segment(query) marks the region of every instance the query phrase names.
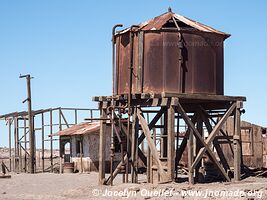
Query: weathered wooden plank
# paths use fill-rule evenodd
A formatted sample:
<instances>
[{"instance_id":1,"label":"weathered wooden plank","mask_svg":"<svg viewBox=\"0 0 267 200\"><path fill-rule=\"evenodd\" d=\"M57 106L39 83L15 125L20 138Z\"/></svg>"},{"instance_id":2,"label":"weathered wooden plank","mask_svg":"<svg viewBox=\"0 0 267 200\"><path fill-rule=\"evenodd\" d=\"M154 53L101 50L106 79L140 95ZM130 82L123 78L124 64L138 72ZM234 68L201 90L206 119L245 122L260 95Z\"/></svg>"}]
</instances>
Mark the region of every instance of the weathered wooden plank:
<instances>
[{"instance_id":1,"label":"weathered wooden plank","mask_svg":"<svg viewBox=\"0 0 267 200\"><path fill-rule=\"evenodd\" d=\"M240 120L240 110L242 105L241 102L237 102L237 105L235 109L235 113L234 118L235 122L234 133L234 169L234 179L235 181L239 181L241 176L241 137Z\"/></svg>"},{"instance_id":2,"label":"weathered wooden plank","mask_svg":"<svg viewBox=\"0 0 267 200\"><path fill-rule=\"evenodd\" d=\"M162 92L161 94L162 98L175 97L179 98L180 99L186 99L203 100L221 101L246 101L246 97L234 96L215 95L201 94L190 94L172 93Z\"/></svg>"},{"instance_id":3,"label":"weathered wooden plank","mask_svg":"<svg viewBox=\"0 0 267 200\"><path fill-rule=\"evenodd\" d=\"M135 106L134 110L132 126L132 138L131 143L132 147L131 152L131 158L132 162L131 169L131 173L132 183L137 183L138 175L138 168L137 164L138 160L137 161L138 157L137 155L138 147L138 138L139 124L136 111L137 109ZM146 162L143 163L146 164Z\"/></svg>"},{"instance_id":4,"label":"weathered wooden plank","mask_svg":"<svg viewBox=\"0 0 267 200\"><path fill-rule=\"evenodd\" d=\"M104 120L100 120L100 129L99 146L99 184L102 185L105 183L105 155L106 137L106 122ZM107 111L105 109L101 109L101 118L107 118Z\"/></svg>"},{"instance_id":5,"label":"weathered wooden plank","mask_svg":"<svg viewBox=\"0 0 267 200\"><path fill-rule=\"evenodd\" d=\"M192 166L194 153L193 152L193 132L191 128L189 130L188 146L188 169L189 167L188 180L189 184L194 184L194 168Z\"/></svg>"},{"instance_id":6,"label":"weathered wooden plank","mask_svg":"<svg viewBox=\"0 0 267 200\"><path fill-rule=\"evenodd\" d=\"M161 108L155 116L151 121L148 126L149 128L150 131L155 125L161 117L164 112L166 111L166 107L161 107ZM143 131L139 137L138 141L138 145L140 145L144 139L145 137L145 135Z\"/></svg>"},{"instance_id":7,"label":"weathered wooden plank","mask_svg":"<svg viewBox=\"0 0 267 200\"><path fill-rule=\"evenodd\" d=\"M168 137L167 141L168 145L167 147L168 153L167 155L168 159L167 163L168 169L168 176L169 180L173 180L174 179L175 161L175 153L174 155L175 147L175 110L173 106L170 106L168 109L168 115L167 132L167 137Z\"/></svg>"},{"instance_id":8,"label":"weathered wooden plank","mask_svg":"<svg viewBox=\"0 0 267 200\"><path fill-rule=\"evenodd\" d=\"M159 157L156 147L151 137L150 130L145 119L142 116L140 109L137 110L137 115L139 119L141 126L147 139L148 145L150 149L152 155L156 162L158 169L158 173L159 173L161 177L161 181L166 182L164 181L168 181L168 177L165 171L164 170L160 160Z\"/></svg>"}]
</instances>

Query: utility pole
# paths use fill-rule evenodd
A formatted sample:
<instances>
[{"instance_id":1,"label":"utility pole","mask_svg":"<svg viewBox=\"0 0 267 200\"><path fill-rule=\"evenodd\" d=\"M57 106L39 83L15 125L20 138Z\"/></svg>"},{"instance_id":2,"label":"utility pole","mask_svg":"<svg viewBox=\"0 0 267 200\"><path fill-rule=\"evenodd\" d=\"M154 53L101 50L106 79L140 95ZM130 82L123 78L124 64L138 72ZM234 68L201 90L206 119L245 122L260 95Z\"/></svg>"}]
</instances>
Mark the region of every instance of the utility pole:
<instances>
[{"instance_id":1,"label":"utility pole","mask_svg":"<svg viewBox=\"0 0 267 200\"><path fill-rule=\"evenodd\" d=\"M20 78L26 78L27 82L27 99L23 101L23 103L28 102L28 116L29 132L28 130L29 136L29 148L30 146L29 155L29 169L30 173L34 173L35 157L35 139L33 127L33 119L32 112L31 89L31 79L34 78L29 75L31 74L26 74L28 75L20 75L19 79ZM25 150L26 152L26 149Z\"/></svg>"}]
</instances>

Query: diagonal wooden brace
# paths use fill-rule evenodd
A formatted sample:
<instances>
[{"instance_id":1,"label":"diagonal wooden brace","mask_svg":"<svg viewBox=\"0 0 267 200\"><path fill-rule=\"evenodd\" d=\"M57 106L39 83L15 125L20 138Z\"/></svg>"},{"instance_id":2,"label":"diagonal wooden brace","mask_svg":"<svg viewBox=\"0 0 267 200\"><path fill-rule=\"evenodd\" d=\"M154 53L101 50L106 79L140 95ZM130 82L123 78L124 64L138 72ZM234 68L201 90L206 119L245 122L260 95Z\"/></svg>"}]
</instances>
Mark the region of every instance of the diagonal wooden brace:
<instances>
[{"instance_id":1,"label":"diagonal wooden brace","mask_svg":"<svg viewBox=\"0 0 267 200\"><path fill-rule=\"evenodd\" d=\"M115 178L120 171L121 166L122 168L123 163L125 163L126 162L128 158L127 154L126 154L123 159L123 161L120 161L120 162L117 166L115 170L114 170L112 175L113 179ZM104 183L105 184L109 185L111 182L111 176L109 176Z\"/></svg>"},{"instance_id":2,"label":"diagonal wooden brace","mask_svg":"<svg viewBox=\"0 0 267 200\"><path fill-rule=\"evenodd\" d=\"M164 170L161 162L155 145L151 137L150 131L146 121L143 117L140 109L141 108L137 109L137 115L139 119L140 123L146 137L148 144L149 147L152 155L155 159L157 167L158 167L158 172L161 178L161 182L165 182L168 181L168 177L166 172Z\"/></svg>"},{"instance_id":3,"label":"diagonal wooden brace","mask_svg":"<svg viewBox=\"0 0 267 200\"><path fill-rule=\"evenodd\" d=\"M229 166L227 161L219 144L215 144L213 143L217 153L225 170L226 171L230 170L230 166ZM202 113L205 111L201 110L199 111L201 112L199 112L201 116L202 120L204 123L206 127L209 134L211 133L213 128L212 127L212 126L209 121L209 119L205 117L205 113Z\"/></svg>"},{"instance_id":4,"label":"diagonal wooden brace","mask_svg":"<svg viewBox=\"0 0 267 200\"><path fill-rule=\"evenodd\" d=\"M192 129L193 133L197 139L201 142L204 147L204 153L206 149L210 155L211 158L219 169L227 181L230 181L230 179L226 173L224 169L218 161L213 153L213 152L210 148L206 143L199 132L195 127L191 120L190 119L187 115L183 108L179 102L177 102L177 108L182 117L188 126ZM196 166L197 162L194 162L192 167L191 165L191 170L194 169L193 166Z\"/></svg>"},{"instance_id":5,"label":"diagonal wooden brace","mask_svg":"<svg viewBox=\"0 0 267 200\"><path fill-rule=\"evenodd\" d=\"M151 130L161 117L164 112L166 111L166 107L161 107L161 109L159 111L151 121L148 126L149 130ZM144 132L142 132L138 139L138 145L140 145L144 139L145 137L145 136Z\"/></svg>"},{"instance_id":6,"label":"diagonal wooden brace","mask_svg":"<svg viewBox=\"0 0 267 200\"><path fill-rule=\"evenodd\" d=\"M233 103L220 120L215 126L209 135L205 142L208 146L210 145L213 140L224 124L228 118L232 113L234 110L236 106L236 103ZM204 146L203 148L201 148L197 155L195 160L192 166L194 168L198 163L201 159L206 150Z\"/></svg>"}]
</instances>

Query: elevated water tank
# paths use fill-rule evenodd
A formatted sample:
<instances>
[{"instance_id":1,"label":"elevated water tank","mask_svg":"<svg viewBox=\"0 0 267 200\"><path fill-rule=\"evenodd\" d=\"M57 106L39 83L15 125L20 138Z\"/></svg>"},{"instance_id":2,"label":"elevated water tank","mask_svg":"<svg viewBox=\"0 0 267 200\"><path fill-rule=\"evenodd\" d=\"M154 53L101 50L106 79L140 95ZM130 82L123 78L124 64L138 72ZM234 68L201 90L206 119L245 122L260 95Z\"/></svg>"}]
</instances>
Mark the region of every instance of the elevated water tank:
<instances>
[{"instance_id":1,"label":"elevated water tank","mask_svg":"<svg viewBox=\"0 0 267 200\"><path fill-rule=\"evenodd\" d=\"M115 94L127 94L131 88L132 94L147 93L159 93L163 92L176 93L203 94L211 94L224 95L224 58L223 56L224 42L230 35L219 31L212 28L169 11L151 20L118 32L115 34L116 50L116 75L114 84ZM132 66L132 78L129 74ZM130 83L131 78L133 83Z\"/></svg>"}]
</instances>

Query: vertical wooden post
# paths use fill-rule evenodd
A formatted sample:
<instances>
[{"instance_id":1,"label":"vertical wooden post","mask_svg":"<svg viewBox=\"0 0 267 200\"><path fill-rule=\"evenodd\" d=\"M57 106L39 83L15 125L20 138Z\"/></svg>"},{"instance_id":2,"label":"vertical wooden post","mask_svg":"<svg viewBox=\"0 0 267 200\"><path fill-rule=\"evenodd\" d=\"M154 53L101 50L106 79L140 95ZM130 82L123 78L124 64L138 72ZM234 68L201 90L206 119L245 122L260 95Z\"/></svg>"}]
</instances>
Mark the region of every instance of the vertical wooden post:
<instances>
[{"instance_id":1,"label":"vertical wooden post","mask_svg":"<svg viewBox=\"0 0 267 200\"><path fill-rule=\"evenodd\" d=\"M163 148L162 157L167 158L168 148L168 111L165 111L164 114L164 128L162 141L163 143Z\"/></svg>"},{"instance_id":2,"label":"vertical wooden post","mask_svg":"<svg viewBox=\"0 0 267 200\"><path fill-rule=\"evenodd\" d=\"M59 168L59 172L61 175L63 171L62 166L62 160L64 160L61 154L59 158L60 159L59 164L60 165Z\"/></svg>"},{"instance_id":3,"label":"vertical wooden post","mask_svg":"<svg viewBox=\"0 0 267 200\"><path fill-rule=\"evenodd\" d=\"M90 116L92 120L93 117L93 110L90 110ZM93 122L93 120L90 121Z\"/></svg>"},{"instance_id":4,"label":"vertical wooden post","mask_svg":"<svg viewBox=\"0 0 267 200\"><path fill-rule=\"evenodd\" d=\"M26 174L27 170L27 165L28 167L27 162L27 127L26 118L24 115L24 171Z\"/></svg>"},{"instance_id":5,"label":"vertical wooden post","mask_svg":"<svg viewBox=\"0 0 267 200\"><path fill-rule=\"evenodd\" d=\"M62 119L61 121L62 113L61 108L59 108L58 113L58 127L60 132L62 129ZM62 166L62 162L65 162L64 155L65 157L65 152L61 152L63 153L61 154L60 152L61 162L61 166L62 170L61 168L61 173L64 173L64 166ZM61 147L61 142L62 142L60 138L59 140L59 147ZM65 151L65 147L64 150Z\"/></svg>"},{"instance_id":6,"label":"vertical wooden post","mask_svg":"<svg viewBox=\"0 0 267 200\"><path fill-rule=\"evenodd\" d=\"M242 102L238 101L237 100L237 105L235 110L234 121L235 119L234 128L234 179L235 181L239 181L240 180L241 168L241 137L240 120L240 110L242 107Z\"/></svg>"},{"instance_id":7,"label":"vertical wooden post","mask_svg":"<svg viewBox=\"0 0 267 200\"><path fill-rule=\"evenodd\" d=\"M15 167L15 155L12 155L12 164L13 172L16 172Z\"/></svg>"},{"instance_id":8,"label":"vertical wooden post","mask_svg":"<svg viewBox=\"0 0 267 200\"><path fill-rule=\"evenodd\" d=\"M165 117L164 114L165 113L163 113L160 119L160 126L161 124L160 133L160 139L159 137L160 143L160 157L163 157L163 152L164 146L163 137L165 129L161 127L163 126L162 125L166 124L164 122Z\"/></svg>"},{"instance_id":9,"label":"vertical wooden post","mask_svg":"<svg viewBox=\"0 0 267 200\"><path fill-rule=\"evenodd\" d=\"M18 157L18 137L17 133L18 129L17 127L18 125L18 121L16 116L14 119L14 149L15 153L14 162L14 172L18 172L18 161L17 163L18 159L17 161Z\"/></svg>"},{"instance_id":10,"label":"vertical wooden post","mask_svg":"<svg viewBox=\"0 0 267 200\"><path fill-rule=\"evenodd\" d=\"M59 131L63 130L62 129L62 118L61 120L62 112L60 107L59 110L59 114L58 112L59 116L58 114L59 120Z\"/></svg>"},{"instance_id":11,"label":"vertical wooden post","mask_svg":"<svg viewBox=\"0 0 267 200\"><path fill-rule=\"evenodd\" d=\"M102 185L104 184L105 180L105 155L106 147L105 149L106 143L106 121L104 120L100 120L100 130L99 147L99 184ZM107 118L107 110L101 107L101 118L103 119Z\"/></svg>"},{"instance_id":12,"label":"vertical wooden post","mask_svg":"<svg viewBox=\"0 0 267 200\"><path fill-rule=\"evenodd\" d=\"M203 135L203 122L202 120L200 111L198 111L197 114L197 129L201 135L202 137ZM199 170L201 166L201 162L199 162L196 167L195 170L195 176L197 181L199 181ZM196 144L195 155L197 155L199 151L202 146L199 140L196 137Z\"/></svg>"},{"instance_id":13,"label":"vertical wooden post","mask_svg":"<svg viewBox=\"0 0 267 200\"><path fill-rule=\"evenodd\" d=\"M176 146L175 161L175 177L177 180L178 176L178 165L179 163L177 153L178 155L179 147L179 142L180 126L180 120L179 116L180 117L179 113L177 113L177 120L176 135Z\"/></svg>"},{"instance_id":14,"label":"vertical wooden post","mask_svg":"<svg viewBox=\"0 0 267 200\"><path fill-rule=\"evenodd\" d=\"M147 144L147 183L151 183L151 152L149 147Z\"/></svg>"},{"instance_id":15,"label":"vertical wooden post","mask_svg":"<svg viewBox=\"0 0 267 200\"><path fill-rule=\"evenodd\" d=\"M40 169L41 165L41 152L38 150L36 153L38 152L38 166ZM37 157L37 154L36 155Z\"/></svg>"},{"instance_id":16,"label":"vertical wooden post","mask_svg":"<svg viewBox=\"0 0 267 200\"><path fill-rule=\"evenodd\" d=\"M44 114L42 111L41 118L41 122L42 126L41 130L42 134L41 132L42 136L41 135L42 138L42 172L44 172L44 127L45 129L44 124Z\"/></svg>"},{"instance_id":17,"label":"vertical wooden post","mask_svg":"<svg viewBox=\"0 0 267 200\"><path fill-rule=\"evenodd\" d=\"M8 119L8 123L9 135L9 167L11 172L12 164L12 157L10 156L12 156L11 141L11 119Z\"/></svg>"},{"instance_id":18,"label":"vertical wooden post","mask_svg":"<svg viewBox=\"0 0 267 200\"><path fill-rule=\"evenodd\" d=\"M22 172L22 151L21 142L19 139L18 143L19 147L18 152L19 150L19 172ZM19 137L19 126L18 128L18 139Z\"/></svg>"},{"instance_id":19,"label":"vertical wooden post","mask_svg":"<svg viewBox=\"0 0 267 200\"><path fill-rule=\"evenodd\" d=\"M32 107L31 90L31 78L33 78L29 75L31 74L27 74L27 75L20 76L20 78L26 78L27 82L27 95L28 109L28 113L29 131L29 148L30 146L29 153L29 169L30 173L34 173L35 169L35 140L34 127L33 122Z\"/></svg>"},{"instance_id":20,"label":"vertical wooden post","mask_svg":"<svg viewBox=\"0 0 267 200\"><path fill-rule=\"evenodd\" d=\"M53 131L53 113L51 109L50 111L50 136L51 134L50 141L50 160L51 172L53 172L53 135L52 137Z\"/></svg>"},{"instance_id":21,"label":"vertical wooden post","mask_svg":"<svg viewBox=\"0 0 267 200\"><path fill-rule=\"evenodd\" d=\"M83 173L83 147L82 149L83 141L81 136L80 139L80 156L81 168L80 173Z\"/></svg>"},{"instance_id":22,"label":"vertical wooden post","mask_svg":"<svg viewBox=\"0 0 267 200\"><path fill-rule=\"evenodd\" d=\"M131 152L132 164L131 173L132 183L136 183L138 182L137 178L138 180L137 168L138 168L137 164L138 160L137 161L138 155L138 151L137 153L138 147L138 134L139 124L137 116L137 109L135 106L134 111L133 117L132 130L132 148Z\"/></svg>"},{"instance_id":23,"label":"vertical wooden post","mask_svg":"<svg viewBox=\"0 0 267 200\"><path fill-rule=\"evenodd\" d=\"M168 160L167 158L168 176L168 178L171 182L174 178L175 158L174 149L175 151L175 133L174 135L175 129L175 110L173 106L170 106L168 109L168 115L167 132L167 144L168 142L167 149L168 151L167 156Z\"/></svg>"},{"instance_id":24,"label":"vertical wooden post","mask_svg":"<svg viewBox=\"0 0 267 200\"><path fill-rule=\"evenodd\" d=\"M77 110L77 109L74 110L75 114L74 113L75 122L73 123L77 124L78 123Z\"/></svg>"},{"instance_id":25,"label":"vertical wooden post","mask_svg":"<svg viewBox=\"0 0 267 200\"><path fill-rule=\"evenodd\" d=\"M153 138L154 144L156 147L156 130L157 129L153 128ZM151 169L151 171L152 183L154 183L154 178L153 169ZM153 162L154 157L152 155L151 158L151 167L152 167L154 163ZM156 173L158 178L157 177L158 180L156 181L159 181L159 177L160 179L159 174L158 172ZM158 171L160 170L158 169L157 169Z\"/></svg>"},{"instance_id":26,"label":"vertical wooden post","mask_svg":"<svg viewBox=\"0 0 267 200\"><path fill-rule=\"evenodd\" d=\"M194 184L194 169L192 168L193 160L193 133L191 128L190 131L188 142L188 170L189 168L188 178L189 184Z\"/></svg>"}]
</instances>

